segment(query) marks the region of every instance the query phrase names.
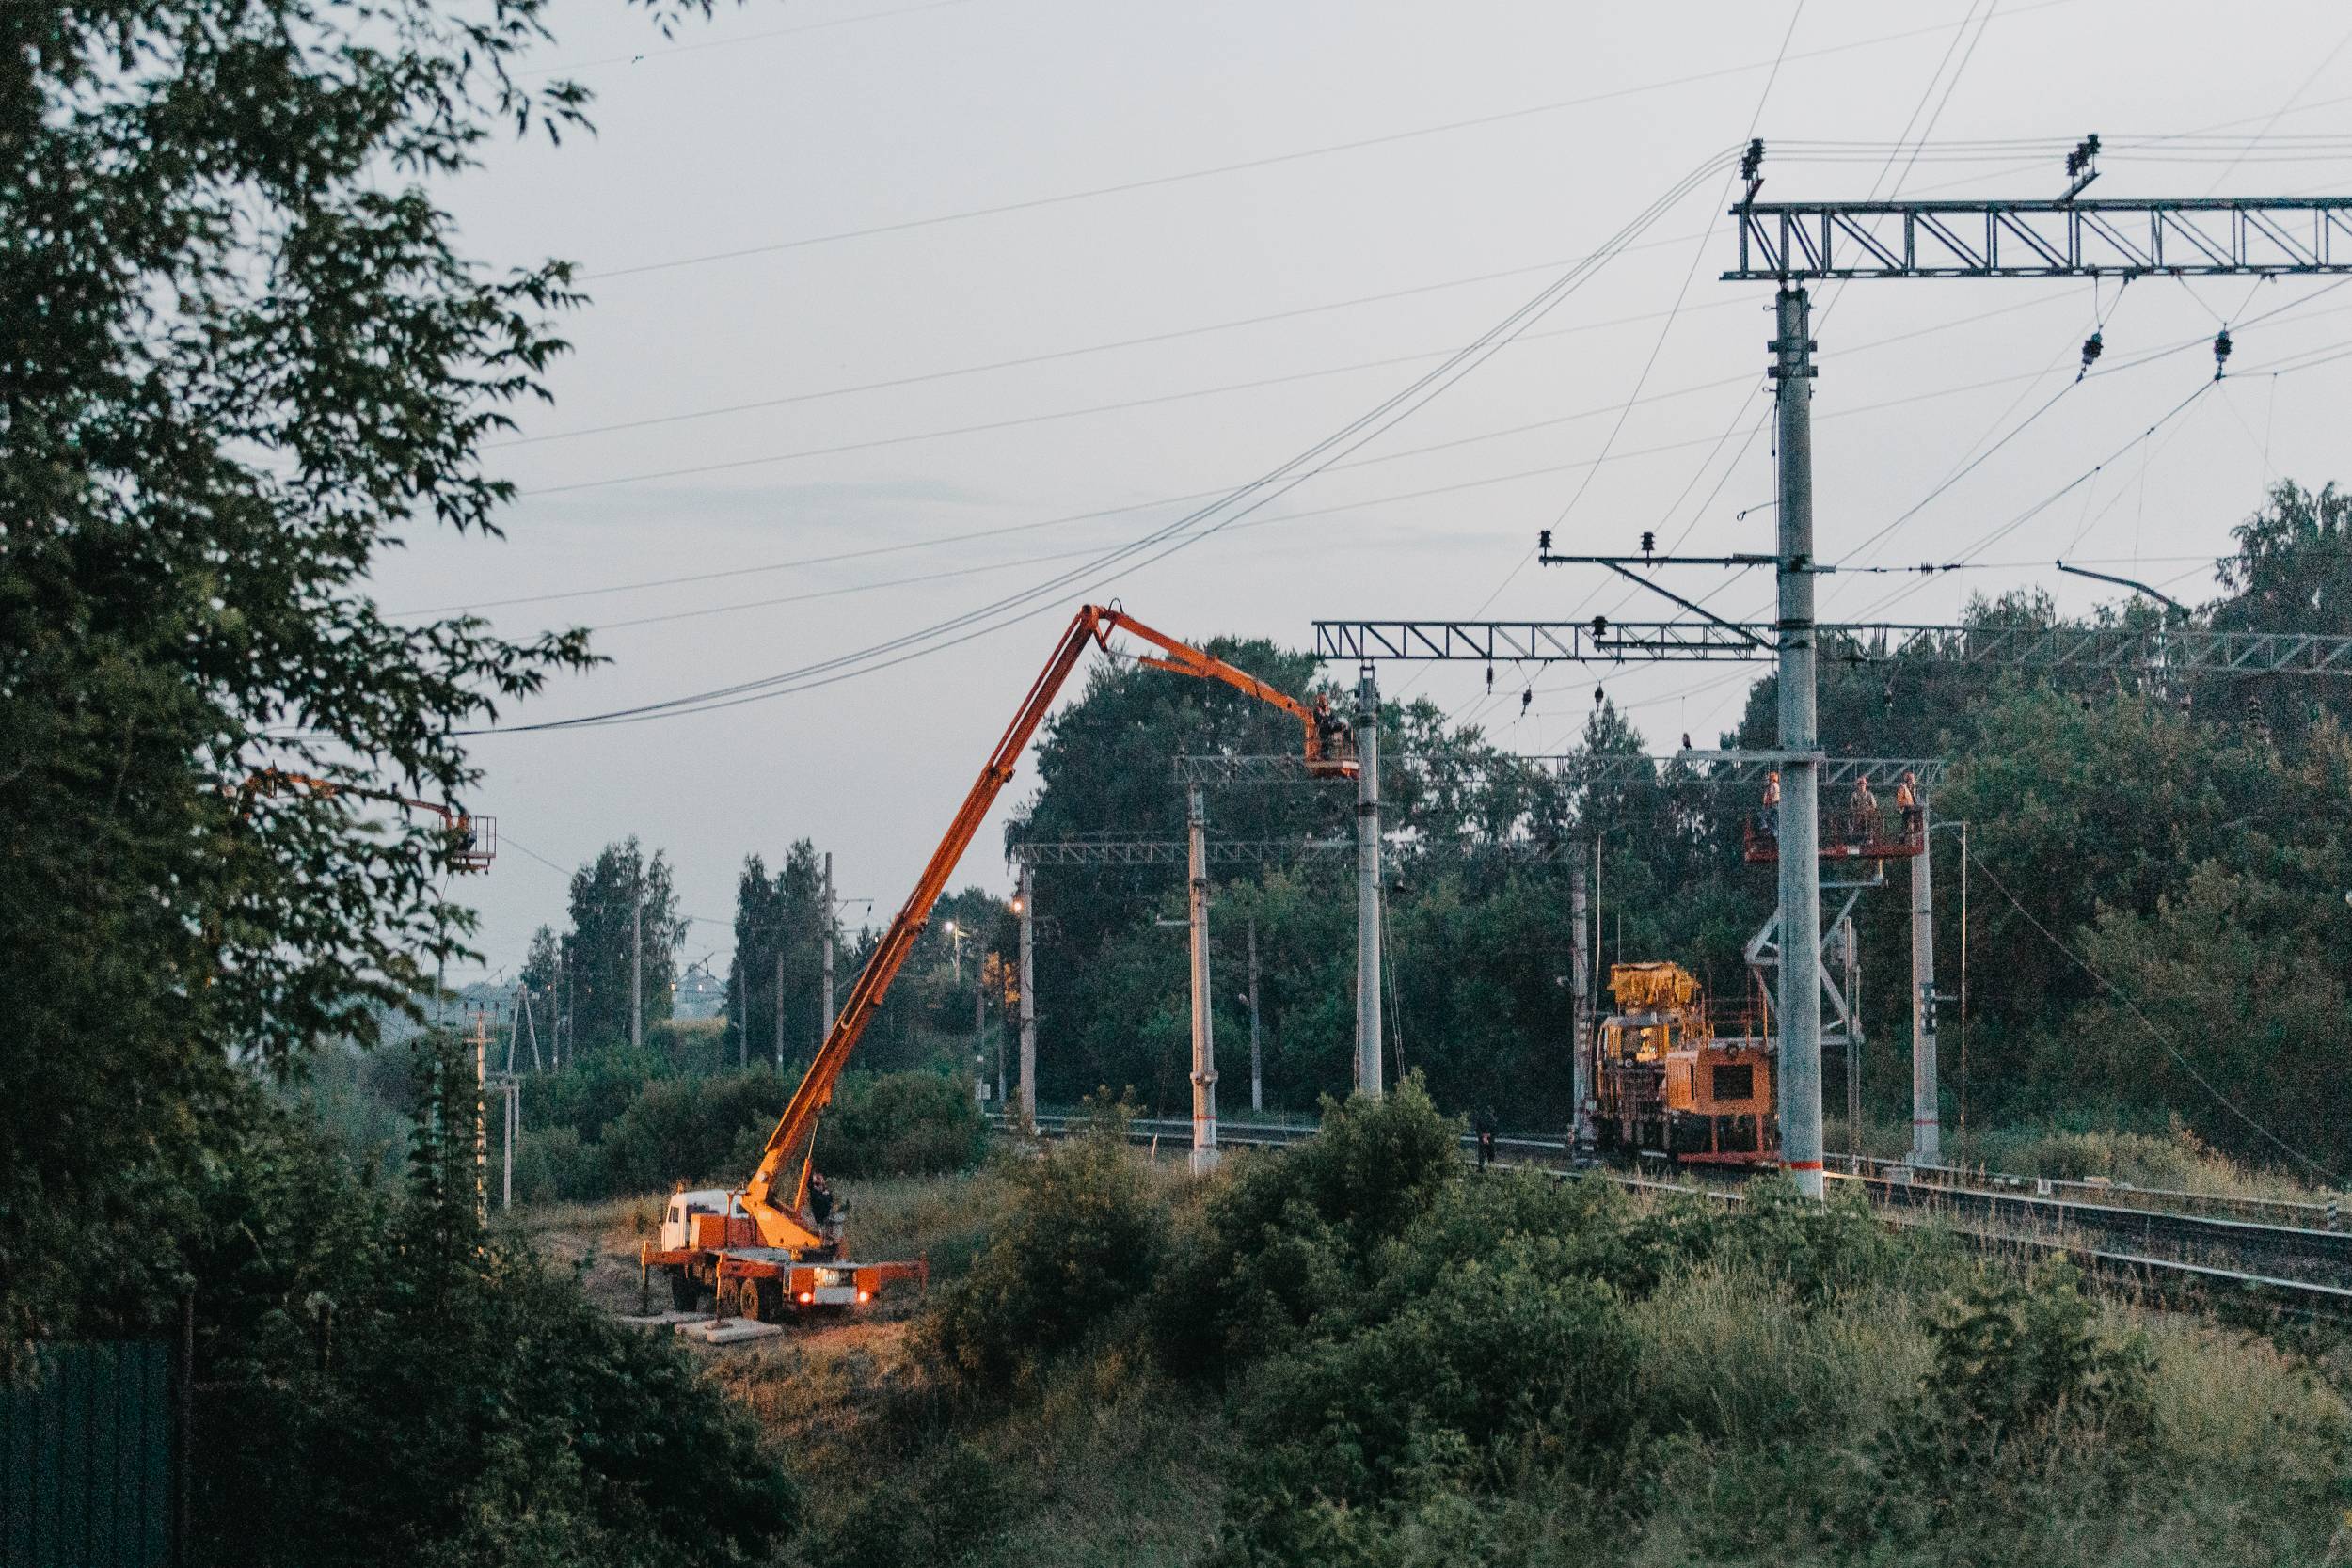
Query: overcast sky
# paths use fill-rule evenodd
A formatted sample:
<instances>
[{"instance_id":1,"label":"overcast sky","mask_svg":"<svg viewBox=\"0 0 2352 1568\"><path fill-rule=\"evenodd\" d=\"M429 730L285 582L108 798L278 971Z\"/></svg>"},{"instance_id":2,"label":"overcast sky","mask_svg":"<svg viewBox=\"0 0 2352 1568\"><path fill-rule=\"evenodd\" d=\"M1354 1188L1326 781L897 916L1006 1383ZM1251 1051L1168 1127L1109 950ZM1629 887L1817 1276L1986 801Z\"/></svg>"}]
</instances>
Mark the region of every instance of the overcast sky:
<instances>
[{"instance_id":1,"label":"overcast sky","mask_svg":"<svg viewBox=\"0 0 2352 1568\"><path fill-rule=\"evenodd\" d=\"M576 260L595 302L564 324L576 349L498 465L523 489L500 545L420 536L377 575L388 610L477 606L507 632L587 624L612 663L507 716L524 721L602 712L787 672L928 626L1081 565L1323 440L1476 338L1751 132L1768 141L1766 196L2058 195L2062 149L2082 135L2262 136L2251 152L2191 140L2104 160L2098 195L2313 194L2352 191L2352 23L2340 0L1984 0L1600 5L963 0L939 5L749 4L665 41L619 0L564 0L545 60L595 89L596 137L491 150L488 168L445 193L475 254L498 263ZM505 848L475 895L490 970L514 968L535 924L562 922L565 871L629 832L671 855L695 931L687 952L725 969L737 867L804 835L835 854L840 892L895 909L1072 609L1092 589L1178 635L1256 634L1304 647L1316 616L1581 616L1647 611L1591 575L1525 563L1540 527L1568 548L1632 548L1644 529L1699 552L1770 548L1772 468L1764 378L1772 289L1718 281L1733 250L1723 172L1709 173L1515 343L1388 434L1236 524L1141 570L1080 578L1041 614L947 650L787 696L651 722L478 741ZM2214 558L2271 476L2338 478L2352 359L2280 376L2261 367L2352 339L2352 289L2237 331L2232 379L2145 441L2132 440L2212 376L2203 345L2079 386L1875 548L1857 547L2070 382L2095 319L2111 366L2321 293L2316 282L1870 282L1817 294L1817 520L1824 560L1994 562L1981 572L1825 580L1824 617L1950 620L1968 594L2040 584L2072 609L2105 595L2049 568L2059 554L2203 597ZM1383 688L1429 697L1528 754L1565 750L1592 706L1593 673L1502 670L1490 709L1476 668L1392 666ZM1661 747L1710 738L1736 716L1750 669L1678 666L1608 673L1606 689ZM1771 580L1678 579L1737 613L1764 609ZM999 807L956 879L1002 888ZM2003 536L1998 531L2113 455L2110 466ZM1923 155L1887 153L1932 125Z\"/></svg>"}]
</instances>

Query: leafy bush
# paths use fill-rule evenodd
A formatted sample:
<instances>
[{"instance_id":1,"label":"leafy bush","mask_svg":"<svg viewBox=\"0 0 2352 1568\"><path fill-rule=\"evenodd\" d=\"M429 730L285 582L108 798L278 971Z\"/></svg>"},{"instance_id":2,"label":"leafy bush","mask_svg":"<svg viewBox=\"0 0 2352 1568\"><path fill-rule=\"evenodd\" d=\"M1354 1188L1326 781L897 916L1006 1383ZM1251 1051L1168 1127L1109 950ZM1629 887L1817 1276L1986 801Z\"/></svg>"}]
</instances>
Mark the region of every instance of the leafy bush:
<instances>
[{"instance_id":1,"label":"leafy bush","mask_svg":"<svg viewBox=\"0 0 2352 1568\"><path fill-rule=\"evenodd\" d=\"M451 1116L437 1131L427 1097L410 1176L400 1191L362 1185L310 1126L266 1104L240 1117L233 1157L216 1165L201 1196L204 1218L191 1247L198 1335L191 1486L199 1560L307 1567L372 1561L668 1564L686 1557L732 1564L764 1560L792 1528L799 1504L748 1418L702 1379L675 1344L616 1324L586 1300L575 1280L485 1235L474 1220L470 1117ZM428 1053L426 1066L469 1092L470 1061Z\"/></svg>"},{"instance_id":2,"label":"leafy bush","mask_svg":"<svg viewBox=\"0 0 2352 1568\"><path fill-rule=\"evenodd\" d=\"M1636 1342L1614 1290L1561 1271L1559 1255L1531 1238L1513 1238L1489 1257L1463 1262L1438 1289L1360 1333L1316 1341L1271 1363L1242 1407L1254 1455L1237 1477L1237 1513L1251 1560L1312 1560L1320 1554L1309 1548L1332 1506L1369 1509L1411 1502L1440 1487L1458 1487L1488 1478L1504 1456L1521 1449L1579 1454L1623 1440L1632 1431Z\"/></svg>"},{"instance_id":3,"label":"leafy bush","mask_svg":"<svg viewBox=\"0 0 2352 1568\"><path fill-rule=\"evenodd\" d=\"M966 1277L948 1292L930 1323L935 1345L955 1378L974 1387L1006 1390L1032 1383L1044 1357L1074 1346L1151 1289L1158 1272L1167 1227L1167 1208L1155 1197L1115 1121L1050 1148L1012 1173L1012 1214Z\"/></svg>"},{"instance_id":4,"label":"leafy bush","mask_svg":"<svg viewBox=\"0 0 2352 1568\"><path fill-rule=\"evenodd\" d=\"M985 1149L989 1128L966 1083L924 1071L846 1075L818 1130L817 1165L832 1176L857 1178L889 1175L939 1175L968 1168L977 1163Z\"/></svg>"},{"instance_id":5,"label":"leafy bush","mask_svg":"<svg viewBox=\"0 0 2352 1568\"><path fill-rule=\"evenodd\" d=\"M734 1182L750 1174L797 1081L762 1065L716 1076L675 1076L646 1070L654 1064L641 1059L627 1067L602 1057L582 1067L534 1078L525 1092L526 1128L517 1148L516 1186L527 1201L585 1201L672 1188L676 1182ZM932 1073L846 1074L818 1128L818 1166L834 1176L936 1175L970 1167L985 1149L986 1123L960 1085Z\"/></svg>"},{"instance_id":6,"label":"leafy bush","mask_svg":"<svg viewBox=\"0 0 2352 1568\"><path fill-rule=\"evenodd\" d=\"M599 1148L583 1143L577 1130L569 1127L556 1127L536 1131L526 1131L517 1141L515 1164L515 1189L519 1200L527 1204L586 1201L605 1195L609 1189Z\"/></svg>"},{"instance_id":7,"label":"leafy bush","mask_svg":"<svg viewBox=\"0 0 2352 1568\"><path fill-rule=\"evenodd\" d=\"M1261 1355L1292 1341L1321 1309L1366 1283L1377 1250L1430 1209L1461 1170L1459 1122L1439 1116L1415 1075L1381 1100L1326 1101L1320 1135L1274 1158L1239 1164L1232 1180L1212 1192L1202 1222L1192 1229L1154 1305L1158 1337L1172 1369L1199 1375Z\"/></svg>"},{"instance_id":8,"label":"leafy bush","mask_svg":"<svg viewBox=\"0 0 2352 1568\"><path fill-rule=\"evenodd\" d=\"M2110 1442L2145 1426L2149 1357L2139 1337L2114 1338L2102 1330L2099 1305L2080 1292L2072 1265L2058 1258L2023 1279L2005 1274L1990 1275L1950 1301L1935 1323L1936 1363L1922 1386L1923 1415L1945 1453L1996 1457L2009 1443L2046 1441L2062 1425L2103 1429Z\"/></svg>"}]
</instances>

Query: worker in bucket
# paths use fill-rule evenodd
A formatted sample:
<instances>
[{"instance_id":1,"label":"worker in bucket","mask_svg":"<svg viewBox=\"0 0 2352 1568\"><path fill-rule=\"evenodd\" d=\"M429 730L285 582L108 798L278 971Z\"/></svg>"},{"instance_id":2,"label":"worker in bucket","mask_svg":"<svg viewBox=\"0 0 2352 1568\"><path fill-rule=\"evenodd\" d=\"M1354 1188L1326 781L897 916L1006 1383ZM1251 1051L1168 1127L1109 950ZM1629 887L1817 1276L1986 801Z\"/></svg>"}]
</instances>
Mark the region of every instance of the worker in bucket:
<instances>
[{"instance_id":1,"label":"worker in bucket","mask_svg":"<svg viewBox=\"0 0 2352 1568\"><path fill-rule=\"evenodd\" d=\"M1871 788L1868 776L1866 772L1857 777L1851 799L1851 808L1858 816L1867 816L1877 812L1878 801Z\"/></svg>"},{"instance_id":2,"label":"worker in bucket","mask_svg":"<svg viewBox=\"0 0 2352 1568\"><path fill-rule=\"evenodd\" d=\"M826 1180L821 1173L812 1170L809 1178L808 1199L811 1217L819 1232L829 1231L835 1211L835 1199Z\"/></svg>"},{"instance_id":3,"label":"worker in bucket","mask_svg":"<svg viewBox=\"0 0 2352 1568\"><path fill-rule=\"evenodd\" d=\"M1782 796L1781 775L1775 769L1768 772L1762 795L1762 808L1757 818L1760 832L1768 838L1776 835L1776 816Z\"/></svg>"},{"instance_id":4,"label":"worker in bucket","mask_svg":"<svg viewBox=\"0 0 2352 1568\"><path fill-rule=\"evenodd\" d=\"M1907 836L1916 835L1920 823L1920 811L1915 772L1907 769L1899 782L1895 802L1901 815L1904 831Z\"/></svg>"}]
</instances>

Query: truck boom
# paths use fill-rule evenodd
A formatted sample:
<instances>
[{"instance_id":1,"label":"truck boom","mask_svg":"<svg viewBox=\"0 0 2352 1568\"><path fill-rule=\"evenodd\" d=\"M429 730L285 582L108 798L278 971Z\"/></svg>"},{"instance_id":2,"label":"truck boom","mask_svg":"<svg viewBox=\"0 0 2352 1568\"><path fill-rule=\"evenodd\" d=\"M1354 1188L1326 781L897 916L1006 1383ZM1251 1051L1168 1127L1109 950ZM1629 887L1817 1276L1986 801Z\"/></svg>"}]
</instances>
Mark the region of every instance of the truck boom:
<instances>
[{"instance_id":1,"label":"truck boom","mask_svg":"<svg viewBox=\"0 0 2352 1568\"><path fill-rule=\"evenodd\" d=\"M1160 656L1142 656L1141 663L1173 673L1221 682L1297 718L1305 729L1306 766L1312 776L1354 776L1352 736L1323 706L1311 707L1226 662L1144 625L1118 609L1089 605L1076 613L998 741L916 882L864 968L765 1146L761 1160L742 1192L742 1203L763 1246L800 1253L822 1250L830 1244L805 1212L816 1128L851 1053L928 923L930 911L997 796L1013 777L1019 759L1089 641L1108 650L1111 634L1122 630L1159 648Z\"/></svg>"}]
</instances>

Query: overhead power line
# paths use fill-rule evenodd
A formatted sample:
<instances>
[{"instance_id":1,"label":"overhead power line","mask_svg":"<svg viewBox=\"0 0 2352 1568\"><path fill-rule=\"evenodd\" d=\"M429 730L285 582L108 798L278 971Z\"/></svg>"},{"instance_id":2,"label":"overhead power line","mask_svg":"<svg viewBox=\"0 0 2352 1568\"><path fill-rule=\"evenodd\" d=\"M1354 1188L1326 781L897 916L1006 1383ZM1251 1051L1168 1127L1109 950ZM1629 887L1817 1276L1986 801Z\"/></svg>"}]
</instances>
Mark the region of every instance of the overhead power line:
<instances>
[{"instance_id":1,"label":"overhead power line","mask_svg":"<svg viewBox=\"0 0 2352 1568\"><path fill-rule=\"evenodd\" d=\"M647 718L707 711L829 684L933 654L1031 618L1065 601L1079 585L1098 593L1112 581L1198 543L1293 489L1418 412L1534 325L1592 277L1616 249L1630 243L1723 166L1733 154L1725 150L1700 164L1624 227L1594 262L1571 269L1465 346L1456 355L1258 479L1184 516L1080 565L949 618L842 655L756 679L603 713L524 725L478 727L464 734L522 733L643 721Z\"/></svg>"},{"instance_id":2,"label":"overhead power line","mask_svg":"<svg viewBox=\"0 0 2352 1568\"><path fill-rule=\"evenodd\" d=\"M1774 61L1759 60L1464 119L1188 170L921 217L585 273L582 281L604 280L921 230L968 220L1031 211L1275 166L1512 121L1772 69ZM1911 28L1788 55L1787 61L1821 58L1952 30L1963 22ZM2011 12L2009 19L2078 3L2074 0L2042 0Z\"/></svg>"},{"instance_id":3,"label":"overhead power line","mask_svg":"<svg viewBox=\"0 0 2352 1568\"><path fill-rule=\"evenodd\" d=\"M733 49L745 44L845 27L970 4L973 0L928 0L928 3L858 14L758 32L677 44L632 54L561 64L516 74L535 78L619 65L656 63L682 55Z\"/></svg>"},{"instance_id":4,"label":"overhead power line","mask_svg":"<svg viewBox=\"0 0 2352 1568\"><path fill-rule=\"evenodd\" d=\"M1541 273L1554 273L1587 258L1558 260L1327 303L984 363L853 385L520 436L488 444L491 451L724 416L1032 366L1289 320ZM1587 331L1655 319L1657 312L1609 319L1564 330ZM1674 245L1683 236L1624 247L1632 250ZM1726 301L1698 309L1724 309L1740 302Z\"/></svg>"}]
</instances>

